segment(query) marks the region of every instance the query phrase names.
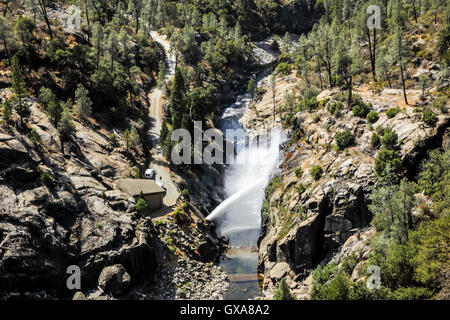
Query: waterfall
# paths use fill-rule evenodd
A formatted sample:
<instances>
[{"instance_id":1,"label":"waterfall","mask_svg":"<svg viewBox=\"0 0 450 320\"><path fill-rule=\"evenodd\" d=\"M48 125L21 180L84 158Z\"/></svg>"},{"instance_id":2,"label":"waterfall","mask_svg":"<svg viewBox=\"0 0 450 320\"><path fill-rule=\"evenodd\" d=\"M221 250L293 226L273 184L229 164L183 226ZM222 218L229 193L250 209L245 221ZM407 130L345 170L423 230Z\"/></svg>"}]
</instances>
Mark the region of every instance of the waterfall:
<instances>
[{"instance_id":1,"label":"waterfall","mask_svg":"<svg viewBox=\"0 0 450 320\"><path fill-rule=\"evenodd\" d=\"M215 209L206 219L215 222L217 227L217 234L229 237L231 245L255 245L261 224L261 211L264 198L265 189L270 180L273 173L279 162L279 156L280 152L279 147L282 142L282 134L281 130L273 130L270 134L270 144L252 145L246 149L242 148L236 156L235 164L231 165L226 169L225 176L225 190L226 200Z\"/></svg>"}]
</instances>

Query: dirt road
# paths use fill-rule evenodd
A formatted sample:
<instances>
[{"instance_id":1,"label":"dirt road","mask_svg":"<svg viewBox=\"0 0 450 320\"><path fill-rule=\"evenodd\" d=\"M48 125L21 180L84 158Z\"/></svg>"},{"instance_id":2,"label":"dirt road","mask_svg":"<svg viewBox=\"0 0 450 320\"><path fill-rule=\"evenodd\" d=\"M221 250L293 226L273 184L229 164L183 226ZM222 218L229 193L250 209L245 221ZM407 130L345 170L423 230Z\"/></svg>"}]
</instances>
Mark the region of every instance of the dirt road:
<instances>
[{"instance_id":1,"label":"dirt road","mask_svg":"<svg viewBox=\"0 0 450 320\"><path fill-rule=\"evenodd\" d=\"M149 95L149 99L151 103L149 113L150 118L154 120L150 131L152 138L153 144L155 147L153 157L154 160L151 167L156 170L156 181L160 181L162 180L167 191L166 197L164 199L165 206L169 207L173 207L176 203L179 197L179 192L170 175L170 171L166 161L163 156L162 150L159 146L159 135L161 128L163 113L162 106L163 102L162 101L163 93L161 89L155 88ZM172 79L175 73L176 60L170 49L170 45L168 41L156 32L152 31L150 36L164 48L166 55L166 62L168 66L168 72L165 79L168 81Z\"/></svg>"}]
</instances>

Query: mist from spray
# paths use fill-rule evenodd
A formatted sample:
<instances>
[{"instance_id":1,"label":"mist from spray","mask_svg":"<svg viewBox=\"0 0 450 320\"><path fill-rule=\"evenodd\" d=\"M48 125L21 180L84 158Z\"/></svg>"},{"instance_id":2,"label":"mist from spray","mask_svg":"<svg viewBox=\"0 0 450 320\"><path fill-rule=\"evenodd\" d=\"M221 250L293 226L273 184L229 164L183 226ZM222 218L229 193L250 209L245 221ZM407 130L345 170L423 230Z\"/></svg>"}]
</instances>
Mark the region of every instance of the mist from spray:
<instances>
[{"instance_id":1,"label":"mist from spray","mask_svg":"<svg viewBox=\"0 0 450 320\"><path fill-rule=\"evenodd\" d=\"M225 173L225 190L226 200L213 211L206 219L210 221L214 221L217 227L217 234L229 237L231 245L246 245L251 246L256 244L257 238L261 225L261 211L264 198L265 189L269 182L271 177L279 162L279 156L280 152L279 147L283 140L281 130L272 130L270 141L270 145L265 143L260 145L254 144L247 149L240 150L236 157L236 164L229 166Z\"/></svg>"}]
</instances>

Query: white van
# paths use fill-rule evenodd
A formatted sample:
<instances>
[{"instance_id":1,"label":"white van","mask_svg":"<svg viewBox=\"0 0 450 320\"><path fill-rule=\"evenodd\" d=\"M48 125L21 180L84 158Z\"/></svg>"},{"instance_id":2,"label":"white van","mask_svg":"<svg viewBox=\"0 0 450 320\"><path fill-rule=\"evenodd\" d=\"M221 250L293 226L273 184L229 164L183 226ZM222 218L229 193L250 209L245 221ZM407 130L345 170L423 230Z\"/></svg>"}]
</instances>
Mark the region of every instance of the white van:
<instances>
[{"instance_id":1,"label":"white van","mask_svg":"<svg viewBox=\"0 0 450 320\"><path fill-rule=\"evenodd\" d=\"M145 178L148 179L154 179L155 177L155 170L153 169L147 169L145 172Z\"/></svg>"}]
</instances>

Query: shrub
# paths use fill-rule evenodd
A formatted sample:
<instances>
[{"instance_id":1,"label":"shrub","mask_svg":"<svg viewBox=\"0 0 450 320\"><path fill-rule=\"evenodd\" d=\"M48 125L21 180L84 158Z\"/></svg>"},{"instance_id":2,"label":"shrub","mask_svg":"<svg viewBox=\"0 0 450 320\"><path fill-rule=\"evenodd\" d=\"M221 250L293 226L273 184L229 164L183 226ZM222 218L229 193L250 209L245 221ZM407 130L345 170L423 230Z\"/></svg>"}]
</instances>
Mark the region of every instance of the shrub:
<instances>
[{"instance_id":1,"label":"shrub","mask_svg":"<svg viewBox=\"0 0 450 320\"><path fill-rule=\"evenodd\" d=\"M428 109L426 110L424 110L422 114L422 121L426 124L430 126L435 126L435 125L437 121L437 117L435 113Z\"/></svg>"},{"instance_id":2,"label":"shrub","mask_svg":"<svg viewBox=\"0 0 450 320\"><path fill-rule=\"evenodd\" d=\"M302 99L299 103L298 105L298 109L299 111L303 110L307 110L311 111L318 108L319 103L316 98L319 93L319 91L315 88L309 88L305 90L304 90Z\"/></svg>"},{"instance_id":3,"label":"shrub","mask_svg":"<svg viewBox=\"0 0 450 320\"><path fill-rule=\"evenodd\" d=\"M41 143L42 141L40 135L38 133L35 128L32 128L31 132L30 133L30 139L32 142L32 143L36 145Z\"/></svg>"},{"instance_id":4,"label":"shrub","mask_svg":"<svg viewBox=\"0 0 450 320\"><path fill-rule=\"evenodd\" d=\"M395 149L396 146L398 141L398 137L395 131L390 129L391 128L387 128L384 130L384 134L382 138L381 139L381 144L387 149L391 150Z\"/></svg>"},{"instance_id":5,"label":"shrub","mask_svg":"<svg viewBox=\"0 0 450 320\"><path fill-rule=\"evenodd\" d=\"M12 106L9 102L3 103L5 104L0 105L0 107L3 107L2 113L2 117L5 122L7 123L11 121L12 119Z\"/></svg>"},{"instance_id":6,"label":"shrub","mask_svg":"<svg viewBox=\"0 0 450 320\"><path fill-rule=\"evenodd\" d=\"M307 99L317 98L320 92L316 89L316 88L312 87L304 90L303 95L304 98Z\"/></svg>"},{"instance_id":7,"label":"shrub","mask_svg":"<svg viewBox=\"0 0 450 320\"><path fill-rule=\"evenodd\" d=\"M320 121L320 117L316 114L317 115L314 115L313 119L313 123L318 123Z\"/></svg>"},{"instance_id":8,"label":"shrub","mask_svg":"<svg viewBox=\"0 0 450 320\"><path fill-rule=\"evenodd\" d=\"M301 168L299 167L297 168L296 168L294 172L297 178L301 178L303 176L303 172Z\"/></svg>"},{"instance_id":9,"label":"shrub","mask_svg":"<svg viewBox=\"0 0 450 320\"><path fill-rule=\"evenodd\" d=\"M189 190L185 188L185 190L184 188L181 192L181 195L183 198L184 199L187 201L191 200L190 199L190 194Z\"/></svg>"},{"instance_id":10,"label":"shrub","mask_svg":"<svg viewBox=\"0 0 450 320\"><path fill-rule=\"evenodd\" d=\"M364 102L360 102L360 103L355 105L352 110L354 116L362 118L366 118L367 114L370 112L370 108L369 105L365 104Z\"/></svg>"},{"instance_id":11,"label":"shrub","mask_svg":"<svg viewBox=\"0 0 450 320\"><path fill-rule=\"evenodd\" d=\"M342 102L335 102L331 104L328 109L331 115L333 115L343 109L343 105Z\"/></svg>"},{"instance_id":12,"label":"shrub","mask_svg":"<svg viewBox=\"0 0 450 320\"><path fill-rule=\"evenodd\" d=\"M447 99L445 97L438 99L434 101L433 102L433 107L440 110L441 112L445 114L448 113Z\"/></svg>"},{"instance_id":13,"label":"shrub","mask_svg":"<svg viewBox=\"0 0 450 320\"><path fill-rule=\"evenodd\" d=\"M401 109L397 107L393 108L391 108L387 111L386 112L386 116L391 119L392 118L393 118L398 115L397 114L401 112Z\"/></svg>"},{"instance_id":14,"label":"shrub","mask_svg":"<svg viewBox=\"0 0 450 320\"><path fill-rule=\"evenodd\" d=\"M326 98L324 99L319 102L319 106L318 107L319 109L325 107L328 103L330 99L331 98Z\"/></svg>"},{"instance_id":15,"label":"shrub","mask_svg":"<svg viewBox=\"0 0 450 320\"><path fill-rule=\"evenodd\" d=\"M46 186L50 188L53 188L55 185L55 181L51 175L47 172L41 172L40 177L42 183Z\"/></svg>"},{"instance_id":16,"label":"shrub","mask_svg":"<svg viewBox=\"0 0 450 320\"><path fill-rule=\"evenodd\" d=\"M323 284L327 282L331 277L337 273L338 269L338 265L336 262L332 262L323 267L323 268L319 265L313 272L312 277L313 275L313 282L316 284Z\"/></svg>"},{"instance_id":17,"label":"shrub","mask_svg":"<svg viewBox=\"0 0 450 320\"><path fill-rule=\"evenodd\" d=\"M297 184L295 188L298 194L301 195L306 191L306 187L301 183Z\"/></svg>"},{"instance_id":18,"label":"shrub","mask_svg":"<svg viewBox=\"0 0 450 320\"><path fill-rule=\"evenodd\" d=\"M311 293L311 299L318 300L347 300L349 295L350 287L350 281L346 277L341 274L337 274L332 280L321 285L313 285Z\"/></svg>"},{"instance_id":19,"label":"shrub","mask_svg":"<svg viewBox=\"0 0 450 320\"><path fill-rule=\"evenodd\" d=\"M341 270L345 273L349 275L351 275L358 262L358 261L357 257L355 253L352 253L352 254L345 258L342 263L341 266Z\"/></svg>"},{"instance_id":20,"label":"shrub","mask_svg":"<svg viewBox=\"0 0 450 320\"><path fill-rule=\"evenodd\" d=\"M136 207L135 205L138 214L141 216L145 216L147 213L148 205L144 198L142 197L142 193L141 195L137 202L136 203Z\"/></svg>"},{"instance_id":21,"label":"shrub","mask_svg":"<svg viewBox=\"0 0 450 320\"><path fill-rule=\"evenodd\" d=\"M431 290L426 288L420 287L403 287L396 290L390 295L390 299L393 300L421 300L430 299L434 294Z\"/></svg>"},{"instance_id":22,"label":"shrub","mask_svg":"<svg viewBox=\"0 0 450 320\"><path fill-rule=\"evenodd\" d=\"M323 174L323 170L321 166L317 165L314 165L310 170L310 174L313 178L315 181L320 180Z\"/></svg>"},{"instance_id":23,"label":"shrub","mask_svg":"<svg viewBox=\"0 0 450 320\"><path fill-rule=\"evenodd\" d=\"M376 133L373 133L371 137L371 147L374 149L378 148L380 146L381 142L380 136Z\"/></svg>"},{"instance_id":24,"label":"shrub","mask_svg":"<svg viewBox=\"0 0 450 320\"><path fill-rule=\"evenodd\" d=\"M315 97L308 99L304 97L300 102L298 106L298 110L300 111L305 110L311 111L316 109L318 106L318 102Z\"/></svg>"},{"instance_id":25,"label":"shrub","mask_svg":"<svg viewBox=\"0 0 450 320\"><path fill-rule=\"evenodd\" d=\"M402 162L397 151L390 150L383 148L378 154L375 160L374 171L379 176L385 176L387 172L388 167L395 172L401 171L402 166Z\"/></svg>"},{"instance_id":26,"label":"shrub","mask_svg":"<svg viewBox=\"0 0 450 320\"><path fill-rule=\"evenodd\" d=\"M276 176L272 178L272 180L268 183L270 184L266 187L265 194L266 198L269 198L276 189L281 186L281 180L279 176Z\"/></svg>"},{"instance_id":27,"label":"shrub","mask_svg":"<svg viewBox=\"0 0 450 320\"><path fill-rule=\"evenodd\" d=\"M379 120L379 116L377 112L375 111L371 111L367 114L366 119L370 124L374 124L375 123Z\"/></svg>"},{"instance_id":28,"label":"shrub","mask_svg":"<svg viewBox=\"0 0 450 320\"><path fill-rule=\"evenodd\" d=\"M341 150L345 149L345 148L350 146L355 143L355 139L353 135L350 131L347 130L347 131L340 132L336 134L335 139L338 149Z\"/></svg>"},{"instance_id":29,"label":"shrub","mask_svg":"<svg viewBox=\"0 0 450 320\"><path fill-rule=\"evenodd\" d=\"M286 76L290 74L292 69L291 65L287 63L283 62L281 63L279 63L276 68L276 73L281 74Z\"/></svg>"}]
</instances>

